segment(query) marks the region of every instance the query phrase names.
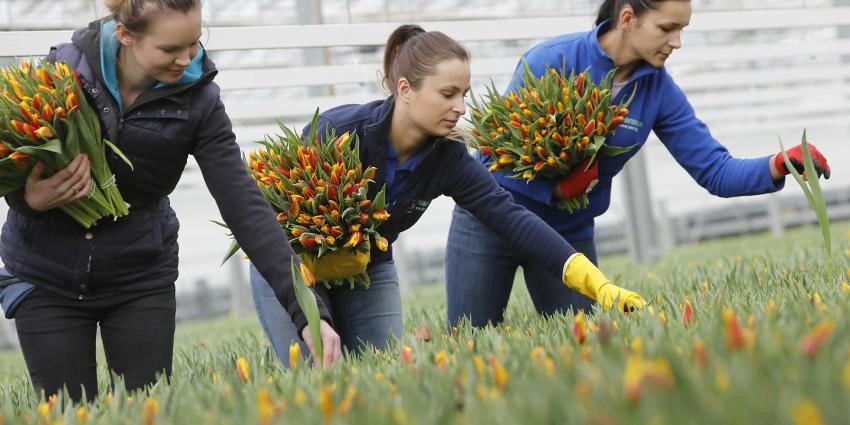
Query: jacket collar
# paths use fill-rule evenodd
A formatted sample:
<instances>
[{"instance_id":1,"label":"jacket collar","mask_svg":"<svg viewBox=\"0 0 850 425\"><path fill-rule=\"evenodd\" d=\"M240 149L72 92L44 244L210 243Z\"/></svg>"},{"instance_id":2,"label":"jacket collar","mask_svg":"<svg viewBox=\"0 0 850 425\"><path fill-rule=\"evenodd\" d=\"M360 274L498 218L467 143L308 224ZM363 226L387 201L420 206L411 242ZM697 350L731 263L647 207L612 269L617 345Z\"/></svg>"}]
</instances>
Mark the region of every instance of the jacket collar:
<instances>
[{"instance_id":1,"label":"jacket collar","mask_svg":"<svg viewBox=\"0 0 850 425\"><path fill-rule=\"evenodd\" d=\"M594 75L594 79L601 78L610 70L614 68L614 62L607 53L601 46L599 42L599 36L607 32L610 28L610 20L605 20L586 34L586 43L590 47L591 63L592 64L591 71L595 68L601 71L599 75ZM629 78L629 83L649 75L653 75L661 71L654 67L643 61L635 70Z\"/></svg>"},{"instance_id":2,"label":"jacket collar","mask_svg":"<svg viewBox=\"0 0 850 425\"><path fill-rule=\"evenodd\" d=\"M371 112L368 124L364 125L360 140L361 158L365 158L365 163L375 165L377 169L375 184L370 185L370 189L368 195L369 199L374 199L377 192L386 182L385 164L387 153L387 142L389 138L392 122L392 115L395 104L395 98L391 95L383 101L377 104ZM432 138L425 143L435 144L444 139L440 138ZM424 147L424 149L433 149L433 147Z\"/></svg>"}]
</instances>

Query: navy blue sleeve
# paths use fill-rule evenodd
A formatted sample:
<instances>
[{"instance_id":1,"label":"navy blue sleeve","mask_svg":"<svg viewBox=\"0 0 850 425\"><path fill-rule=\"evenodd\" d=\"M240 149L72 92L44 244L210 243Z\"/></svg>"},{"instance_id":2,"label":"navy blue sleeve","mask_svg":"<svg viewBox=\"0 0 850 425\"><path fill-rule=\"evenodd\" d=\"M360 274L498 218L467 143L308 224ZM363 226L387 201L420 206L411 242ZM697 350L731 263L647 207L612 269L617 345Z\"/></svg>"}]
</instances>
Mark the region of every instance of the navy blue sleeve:
<instances>
[{"instance_id":1,"label":"navy blue sleeve","mask_svg":"<svg viewBox=\"0 0 850 425\"><path fill-rule=\"evenodd\" d=\"M784 185L784 179L774 183L769 168L770 156L752 159L743 159L735 158L711 135L707 125L697 118L685 95L670 77L666 74L660 94L664 100L653 130L676 160L692 177L696 182L716 196L727 197L762 194L780 190Z\"/></svg>"},{"instance_id":2,"label":"navy blue sleeve","mask_svg":"<svg viewBox=\"0 0 850 425\"><path fill-rule=\"evenodd\" d=\"M445 194L452 197L459 206L467 210L526 257L545 267L557 276L562 276L565 263L576 251L569 243L539 217L516 203L511 195L500 186L485 167L468 154L464 145L457 142L458 146L453 146L444 175L448 178Z\"/></svg>"},{"instance_id":3,"label":"navy blue sleeve","mask_svg":"<svg viewBox=\"0 0 850 425\"><path fill-rule=\"evenodd\" d=\"M299 332L306 326L307 321L296 300L290 266L292 261L299 261L292 249L271 208L248 173L241 158L241 151L235 140L230 121L221 102L216 94L215 104L199 126L197 144L193 153L197 161L207 186L215 201L224 220L228 225L241 247L273 289L277 298L290 315ZM318 295L317 300L321 317L330 323L331 317Z\"/></svg>"}]
</instances>

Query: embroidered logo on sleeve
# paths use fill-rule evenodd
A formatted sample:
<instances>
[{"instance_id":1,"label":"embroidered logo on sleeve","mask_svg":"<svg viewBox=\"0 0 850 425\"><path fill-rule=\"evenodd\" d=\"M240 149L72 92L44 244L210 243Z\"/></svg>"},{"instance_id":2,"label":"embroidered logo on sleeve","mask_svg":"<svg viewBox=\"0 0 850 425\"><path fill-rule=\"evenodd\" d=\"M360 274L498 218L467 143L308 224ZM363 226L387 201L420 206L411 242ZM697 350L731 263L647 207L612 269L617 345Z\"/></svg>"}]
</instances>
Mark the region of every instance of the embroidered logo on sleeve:
<instances>
[{"instance_id":1,"label":"embroidered logo on sleeve","mask_svg":"<svg viewBox=\"0 0 850 425\"><path fill-rule=\"evenodd\" d=\"M418 212L421 213L425 211L431 203L431 200L423 200L415 200L409 204L407 209L407 213L414 213Z\"/></svg>"}]
</instances>

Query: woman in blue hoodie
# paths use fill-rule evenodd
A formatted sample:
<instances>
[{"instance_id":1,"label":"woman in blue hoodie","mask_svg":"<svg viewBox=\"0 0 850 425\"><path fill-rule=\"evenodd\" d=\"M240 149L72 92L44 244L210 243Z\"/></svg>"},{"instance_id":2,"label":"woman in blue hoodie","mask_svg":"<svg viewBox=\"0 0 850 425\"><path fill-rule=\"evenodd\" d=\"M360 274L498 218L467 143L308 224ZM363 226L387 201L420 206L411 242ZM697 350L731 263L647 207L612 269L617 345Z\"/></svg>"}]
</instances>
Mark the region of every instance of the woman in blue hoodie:
<instances>
[{"instance_id":1,"label":"woman in blue hoodie","mask_svg":"<svg viewBox=\"0 0 850 425\"><path fill-rule=\"evenodd\" d=\"M130 391L154 383L159 374L170 375L175 325L175 283L178 273L177 219L167 197L175 189L190 154L194 156L223 217L248 255L272 284L279 308L285 308L296 330L310 340L306 320L295 299L290 270L293 253L273 213L243 165L240 152L213 79L217 71L201 45L201 0L107 0L111 16L75 32L71 43L54 46L46 60L65 62L78 73L82 90L100 118L105 135L133 161L133 170L113 154L107 156L122 196L130 205L130 214L117 220L105 219L87 231L57 208L85 195L91 182L88 158L80 155L65 169L49 177L40 175L44 167L36 163L23 189L5 196L10 208L1 236L0 251L5 268L0 270L0 298L7 317L15 317L20 344L34 386L50 395L66 387L73 400L97 396L95 346L99 327L109 369L121 376ZM326 365L340 357L339 338L329 324L330 315L320 302Z\"/></svg>"},{"instance_id":2,"label":"woman in blue hoodie","mask_svg":"<svg viewBox=\"0 0 850 425\"><path fill-rule=\"evenodd\" d=\"M650 131L654 131L674 157L699 184L715 195L725 197L761 194L782 189L787 171L780 154L752 159L736 159L713 138L705 124L697 119L686 97L664 68L665 61L680 45L680 33L690 22L692 4L686 0L606 0L600 7L595 28L589 32L564 35L539 43L523 55L533 73L539 77L549 65L558 70L565 64L577 73L587 69L596 82L616 67L612 93L617 104L635 91L626 120L606 142L615 146L639 145L626 154L610 157L602 155L588 171L578 170L559 181L540 179L529 182L510 178L504 173L493 173L497 181L521 204L539 216L577 249L596 262L596 254L593 240L594 218L605 212L609 206L612 179L647 140ZM447 247L447 315L451 325L468 316L475 326L500 322L511 291L516 268L522 265L526 284L536 309L545 314L574 308L587 311L592 305L592 300L560 283L559 275L550 273L543 264L511 254L510 244L461 205L454 212ZM555 208L558 198L569 198L582 193L588 193L589 207L569 212ZM813 146L809 146L819 174L829 177L827 161ZM802 148L797 146L787 151L793 164L801 170ZM524 68L521 60L508 90L521 85Z\"/></svg>"},{"instance_id":3,"label":"woman in blue hoodie","mask_svg":"<svg viewBox=\"0 0 850 425\"><path fill-rule=\"evenodd\" d=\"M458 43L441 32L427 32L417 25L402 25L391 34L385 47L384 66L385 84L392 94L389 98L360 105L343 105L321 113L317 126L318 134L323 135L328 128L339 134L348 132L359 136L361 161L364 167L374 166L378 170L368 196L371 200L385 183L390 219L381 225L380 232L391 243L418 220L431 201L441 195L449 196L512 245L508 253L526 257L542 265L549 273L561 277L562 282L609 307L625 310L642 307L643 302L638 294L615 286L588 260L534 214L514 202L509 193L500 187L484 166L469 154L465 143L454 135L455 126L466 110L464 98L470 87L469 53ZM390 249L381 252L372 241L371 258L367 270L371 280L370 288L341 286L328 289L319 284L317 290L329 308L344 346L350 350L361 348L364 342L383 349L389 337L400 337L402 330L402 314L398 278ZM262 272L252 271L251 284L259 319L281 361L288 366L289 344L299 341L295 329L275 300ZM475 238L467 240L470 245L479 243ZM323 274L325 270L314 270L315 275Z\"/></svg>"}]
</instances>

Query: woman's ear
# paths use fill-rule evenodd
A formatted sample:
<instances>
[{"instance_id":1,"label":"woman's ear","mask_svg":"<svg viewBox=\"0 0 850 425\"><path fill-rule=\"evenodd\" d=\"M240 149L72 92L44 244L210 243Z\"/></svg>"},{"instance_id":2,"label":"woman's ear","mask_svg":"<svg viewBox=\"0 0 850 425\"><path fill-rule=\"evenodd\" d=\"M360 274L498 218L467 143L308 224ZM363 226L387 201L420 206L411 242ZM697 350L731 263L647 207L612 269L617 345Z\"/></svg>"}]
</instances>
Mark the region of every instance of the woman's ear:
<instances>
[{"instance_id":1,"label":"woman's ear","mask_svg":"<svg viewBox=\"0 0 850 425\"><path fill-rule=\"evenodd\" d=\"M132 46L135 40L134 37L131 33L126 27L123 23L118 22L116 25L116 36L119 42L124 46Z\"/></svg>"},{"instance_id":2,"label":"woman's ear","mask_svg":"<svg viewBox=\"0 0 850 425\"><path fill-rule=\"evenodd\" d=\"M408 103L410 100L412 89L410 82L405 78L403 77L398 80L397 87L396 94L397 92L397 98L406 103Z\"/></svg>"},{"instance_id":3,"label":"woman's ear","mask_svg":"<svg viewBox=\"0 0 850 425\"><path fill-rule=\"evenodd\" d=\"M637 25L637 18L634 13L634 9L629 5L625 5L620 12L618 16L618 26L625 32L629 32L634 29Z\"/></svg>"}]
</instances>

